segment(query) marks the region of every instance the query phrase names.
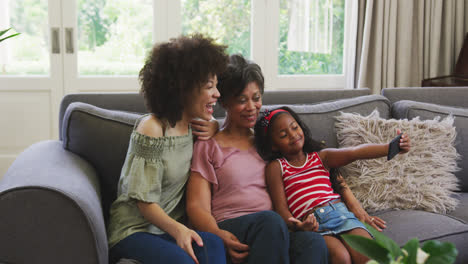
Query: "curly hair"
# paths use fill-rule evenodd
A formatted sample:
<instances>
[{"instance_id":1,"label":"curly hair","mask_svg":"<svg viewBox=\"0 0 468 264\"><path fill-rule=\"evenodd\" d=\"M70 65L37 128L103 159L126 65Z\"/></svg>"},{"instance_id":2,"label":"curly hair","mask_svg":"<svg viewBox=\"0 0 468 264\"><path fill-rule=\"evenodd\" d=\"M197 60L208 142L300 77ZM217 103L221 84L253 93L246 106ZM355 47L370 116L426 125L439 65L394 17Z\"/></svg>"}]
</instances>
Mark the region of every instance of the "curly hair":
<instances>
[{"instance_id":1,"label":"curly hair","mask_svg":"<svg viewBox=\"0 0 468 264\"><path fill-rule=\"evenodd\" d=\"M318 152L327 147L322 143L312 139L310 130L294 111L288 107L284 106L278 108L272 109L262 112L254 127L254 143L258 153L266 161L271 161L283 157L281 153L273 150L273 146L271 138L271 129L269 129L280 114L290 114L296 121L303 131L304 139L303 151L306 153ZM330 180L332 184L332 188L337 192L340 193L343 187L341 178L338 168L330 168ZM283 112L279 112L272 116L270 120L266 122L265 117L271 112L278 109L282 109L287 111L289 113Z\"/></svg>"},{"instance_id":2,"label":"curly hair","mask_svg":"<svg viewBox=\"0 0 468 264\"><path fill-rule=\"evenodd\" d=\"M168 121L171 126L174 127L176 122L182 119L182 115L190 97L196 89L200 89L205 82L213 75L218 75L225 70L229 59L226 50L227 46L216 44L212 38L206 37L200 34L196 34L189 36L182 36L172 39L168 42L160 43L155 45L149 54L142 69L140 70L139 77L141 85L140 93L144 96L146 109L158 117Z\"/></svg>"},{"instance_id":3,"label":"curly hair","mask_svg":"<svg viewBox=\"0 0 468 264\"><path fill-rule=\"evenodd\" d=\"M218 78L218 89L221 95L219 99L220 103L223 104L230 100L232 98L239 96L245 88L249 83L254 82L259 86L260 92L263 95L264 87L264 77L262 73L261 69L259 65L249 60L246 60L241 54L235 54L230 56L226 71L223 72Z\"/></svg>"}]
</instances>

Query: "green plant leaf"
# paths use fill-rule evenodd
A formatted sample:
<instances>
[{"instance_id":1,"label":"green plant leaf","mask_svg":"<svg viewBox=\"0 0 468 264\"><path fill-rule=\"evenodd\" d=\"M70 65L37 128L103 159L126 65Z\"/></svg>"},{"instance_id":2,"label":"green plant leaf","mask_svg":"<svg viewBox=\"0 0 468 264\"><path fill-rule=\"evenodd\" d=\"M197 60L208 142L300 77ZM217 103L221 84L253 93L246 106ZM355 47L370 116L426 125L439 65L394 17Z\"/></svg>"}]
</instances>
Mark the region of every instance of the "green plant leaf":
<instances>
[{"instance_id":1,"label":"green plant leaf","mask_svg":"<svg viewBox=\"0 0 468 264\"><path fill-rule=\"evenodd\" d=\"M1 36L10 30L12 28L8 28L8 29L0 31L0 36Z\"/></svg>"},{"instance_id":2,"label":"green plant leaf","mask_svg":"<svg viewBox=\"0 0 468 264\"><path fill-rule=\"evenodd\" d=\"M392 259L396 259L398 256L402 256L403 254L398 244L386 236L382 233L378 231L374 228L366 223L364 223L367 228L369 231L373 236L376 242L378 243L389 251L392 257Z\"/></svg>"},{"instance_id":3,"label":"green plant leaf","mask_svg":"<svg viewBox=\"0 0 468 264\"><path fill-rule=\"evenodd\" d=\"M375 260L380 263L385 264L390 263L391 259L390 251L385 248L378 243L374 240L366 238L361 236L348 234L345 234L340 236L354 249L368 257Z\"/></svg>"},{"instance_id":4,"label":"green plant leaf","mask_svg":"<svg viewBox=\"0 0 468 264\"><path fill-rule=\"evenodd\" d=\"M431 254L425 263L428 264L447 264L454 263L458 254L457 250L453 243L447 242L442 242L434 240L429 241L425 242L422 248L425 252Z\"/></svg>"},{"instance_id":5,"label":"green plant leaf","mask_svg":"<svg viewBox=\"0 0 468 264\"><path fill-rule=\"evenodd\" d=\"M0 43L1 42L9 38L19 35L21 33L17 33L12 35L11 35L4 38L0 39Z\"/></svg>"},{"instance_id":6,"label":"green plant leaf","mask_svg":"<svg viewBox=\"0 0 468 264\"><path fill-rule=\"evenodd\" d=\"M19 35L21 33L15 33L17 34L13 34L11 35L0 39L0 43L1 42L9 38ZM13 28L8 28L8 29L0 31L0 36L4 35L7 32L11 29Z\"/></svg>"},{"instance_id":7,"label":"green plant leaf","mask_svg":"<svg viewBox=\"0 0 468 264\"><path fill-rule=\"evenodd\" d=\"M410 240L402 247L407 251L408 255L408 256L405 257L405 263L410 264L417 264L416 260L417 258L417 251L419 246L419 242L418 239L414 238Z\"/></svg>"}]
</instances>

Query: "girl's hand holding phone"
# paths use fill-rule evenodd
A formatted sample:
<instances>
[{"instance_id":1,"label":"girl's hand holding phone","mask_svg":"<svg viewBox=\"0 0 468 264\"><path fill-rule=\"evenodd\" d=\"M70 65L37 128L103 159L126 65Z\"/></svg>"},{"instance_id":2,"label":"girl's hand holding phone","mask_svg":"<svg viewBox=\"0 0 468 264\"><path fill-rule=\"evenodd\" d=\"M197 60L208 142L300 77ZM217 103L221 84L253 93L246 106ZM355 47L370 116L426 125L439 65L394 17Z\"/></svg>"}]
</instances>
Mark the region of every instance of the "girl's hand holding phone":
<instances>
[{"instance_id":1,"label":"girl's hand holding phone","mask_svg":"<svg viewBox=\"0 0 468 264\"><path fill-rule=\"evenodd\" d=\"M405 133L403 133L399 130L397 130L397 133L401 135L399 147L400 147L400 154L408 153L411 147L410 140L409 136Z\"/></svg>"}]
</instances>

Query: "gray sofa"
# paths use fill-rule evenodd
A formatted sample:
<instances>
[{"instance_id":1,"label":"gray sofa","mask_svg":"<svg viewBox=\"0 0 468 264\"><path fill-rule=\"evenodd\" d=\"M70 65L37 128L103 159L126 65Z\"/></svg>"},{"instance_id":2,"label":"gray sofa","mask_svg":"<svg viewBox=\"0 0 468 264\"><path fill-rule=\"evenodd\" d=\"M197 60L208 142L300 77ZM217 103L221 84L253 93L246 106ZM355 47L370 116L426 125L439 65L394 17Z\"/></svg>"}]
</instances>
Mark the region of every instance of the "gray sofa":
<instances>
[{"instance_id":1,"label":"gray sofa","mask_svg":"<svg viewBox=\"0 0 468 264\"><path fill-rule=\"evenodd\" d=\"M110 93L104 94L69 94L62 99L60 114L60 139L40 142L31 146L19 155L0 182L0 263L108 263L106 227L109 207L116 195L117 183L128 146L129 137L135 120L145 111L142 98L136 93ZM294 104L293 108L301 112L301 116L310 127L315 137L326 142L328 146L337 147L337 140L334 131L334 118L340 111L360 113L365 116L377 108L383 118L411 118L418 115L426 118L451 113L455 114L458 136L457 149L463 157L459 164L462 169L457 175L461 181L460 206L448 216L421 211L405 210L391 210L374 213L386 220L388 227L384 232L400 244L416 236L422 241L433 239L454 242L459 251L458 263L468 263L468 225L468 141L466 134L468 112L467 107L468 87L456 89L450 88L385 89L382 95L371 95L368 89L343 90L267 91L264 96L264 105ZM215 111L215 117L222 119L225 111L218 107ZM450 99L444 97L449 93L443 89L450 89Z\"/></svg>"}]
</instances>

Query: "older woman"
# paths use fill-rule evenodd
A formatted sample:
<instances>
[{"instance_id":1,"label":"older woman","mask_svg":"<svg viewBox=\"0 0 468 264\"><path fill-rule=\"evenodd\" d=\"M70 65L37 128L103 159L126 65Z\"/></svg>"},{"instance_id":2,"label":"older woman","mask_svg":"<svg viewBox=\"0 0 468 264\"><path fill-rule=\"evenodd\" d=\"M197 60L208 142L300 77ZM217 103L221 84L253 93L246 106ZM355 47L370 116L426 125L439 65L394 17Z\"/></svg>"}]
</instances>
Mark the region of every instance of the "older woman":
<instances>
[{"instance_id":1,"label":"older woman","mask_svg":"<svg viewBox=\"0 0 468 264\"><path fill-rule=\"evenodd\" d=\"M225 251L221 239L215 235L204 232L196 232L181 223L185 212L183 196L185 191L185 185L188 178L193 146L193 139L190 123L194 117L208 120L212 117L213 107L220 95L217 89L217 74L225 68L228 60L224 46L216 45L212 39L197 35L189 37L183 36L155 46L140 73L141 89L149 114L138 120L132 133L128 151L119 182L117 200L112 204L108 232L111 264L122 258L135 259L142 263L225 263ZM206 137L206 134L200 133L197 136Z\"/></svg>"},{"instance_id":2,"label":"older woman","mask_svg":"<svg viewBox=\"0 0 468 264\"><path fill-rule=\"evenodd\" d=\"M315 232L297 232L289 233L286 224L279 215L272 211L272 204L266 188L264 172L265 163L258 154L254 146L253 128L262 105L262 97L264 86L264 78L258 65L248 61L239 55L232 55L227 69L220 77L218 86L221 94L220 102L227 111L227 115L223 129L210 140L196 142L194 146L195 155L192 160L191 174L187 188L187 212L191 223L198 229L216 234L223 240L231 263L289 263L290 259L295 263L327 263L328 252L323 238Z\"/></svg>"}]
</instances>

